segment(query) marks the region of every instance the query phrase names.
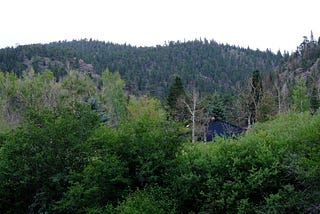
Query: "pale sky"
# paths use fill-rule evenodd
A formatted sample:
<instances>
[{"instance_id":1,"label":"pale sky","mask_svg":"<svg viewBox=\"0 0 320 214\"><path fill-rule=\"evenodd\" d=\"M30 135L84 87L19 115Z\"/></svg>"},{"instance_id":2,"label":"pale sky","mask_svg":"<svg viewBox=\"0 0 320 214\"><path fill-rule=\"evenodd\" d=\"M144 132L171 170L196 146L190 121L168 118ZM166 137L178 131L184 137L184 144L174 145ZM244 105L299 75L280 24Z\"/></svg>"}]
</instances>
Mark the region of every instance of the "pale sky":
<instances>
[{"instance_id":1,"label":"pale sky","mask_svg":"<svg viewBox=\"0 0 320 214\"><path fill-rule=\"evenodd\" d=\"M104 41L108 41L121 44L125 43L137 46L146 46L163 45L169 41L184 41L204 38L222 43L263 50L270 49L275 52L279 50L293 52L302 41L304 36L309 36L312 29L315 39L319 39L320 31L320 0L314 0L175 0L0 0L0 48L36 43L47 43L55 41L90 38Z\"/></svg>"}]
</instances>

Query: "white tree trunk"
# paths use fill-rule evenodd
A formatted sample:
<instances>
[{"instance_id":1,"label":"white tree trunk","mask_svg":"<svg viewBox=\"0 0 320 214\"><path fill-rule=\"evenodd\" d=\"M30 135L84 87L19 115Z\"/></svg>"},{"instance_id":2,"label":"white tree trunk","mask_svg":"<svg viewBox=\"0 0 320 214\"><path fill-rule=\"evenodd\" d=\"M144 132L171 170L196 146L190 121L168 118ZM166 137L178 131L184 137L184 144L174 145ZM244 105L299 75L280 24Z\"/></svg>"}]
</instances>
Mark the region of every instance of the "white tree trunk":
<instances>
[{"instance_id":1,"label":"white tree trunk","mask_svg":"<svg viewBox=\"0 0 320 214\"><path fill-rule=\"evenodd\" d=\"M192 143L195 143L195 130L196 126L195 121L196 113L196 109L198 98L198 94L196 92L195 88L193 89L192 100L192 107L187 103L185 102L187 101L183 101L191 115L192 127Z\"/></svg>"}]
</instances>

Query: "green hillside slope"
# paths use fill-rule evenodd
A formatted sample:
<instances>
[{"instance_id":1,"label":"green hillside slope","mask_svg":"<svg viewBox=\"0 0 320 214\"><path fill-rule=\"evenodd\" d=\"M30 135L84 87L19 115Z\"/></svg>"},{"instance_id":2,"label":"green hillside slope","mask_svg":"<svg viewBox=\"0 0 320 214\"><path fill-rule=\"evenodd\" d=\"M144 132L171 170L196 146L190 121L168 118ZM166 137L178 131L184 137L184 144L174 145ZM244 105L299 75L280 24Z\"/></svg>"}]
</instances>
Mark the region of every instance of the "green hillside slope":
<instances>
[{"instance_id":1,"label":"green hillside slope","mask_svg":"<svg viewBox=\"0 0 320 214\"><path fill-rule=\"evenodd\" d=\"M100 74L107 68L113 71L119 71L122 77L126 82L128 92L136 94L148 94L162 98L167 94L168 87L175 75L179 75L186 86L196 84L199 89L202 93L207 93L215 91L230 91L238 81L243 80L249 76L254 69L258 69L264 72L268 72L273 69L284 59L280 54L275 54L268 50L264 51L246 49L228 45L220 44L214 41L200 40L185 42L170 42L164 46L150 47L135 47L128 45L121 45L90 40L83 40L67 42L67 41L46 44L39 44L20 46L13 48L0 49L0 70L5 71L12 71L18 74L33 67L36 72L44 72L45 69L50 69L58 78L64 75L67 70L77 69Z\"/></svg>"}]
</instances>

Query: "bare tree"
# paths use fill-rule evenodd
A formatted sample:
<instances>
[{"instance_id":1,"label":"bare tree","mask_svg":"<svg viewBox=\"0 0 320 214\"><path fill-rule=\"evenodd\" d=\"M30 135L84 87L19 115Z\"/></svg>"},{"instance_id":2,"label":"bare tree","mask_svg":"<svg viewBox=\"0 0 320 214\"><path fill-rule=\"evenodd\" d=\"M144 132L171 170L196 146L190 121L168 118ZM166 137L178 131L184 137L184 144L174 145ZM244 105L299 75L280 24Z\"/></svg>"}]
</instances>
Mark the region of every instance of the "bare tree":
<instances>
[{"instance_id":1,"label":"bare tree","mask_svg":"<svg viewBox=\"0 0 320 214\"><path fill-rule=\"evenodd\" d=\"M228 111L231 115L228 116L233 119L230 119L239 126L244 126L246 122L247 124L247 120L249 117L249 111L248 113L249 105L249 101L248 97L249 91L247 84L246 85L242 85L241 82L237 82L236 86L235 87L237 94L237 98L234 103L234 104L230 106L226 106L226 108L230 109Z\"/></svg>"},{"instance_id":2,"label":"bare tree","mask_svg":"<svg viewBox=\"0 0 320 214\"><path fill-rule=\"evenodd\" d=\"M181 98L178 102L186 108L189 115L189 118L191 122L192 140L193 143L197 142L196 141L196 136L199 136L204 137L206 133L206 130L207 118L203 108L201 104L200 95L198 91L197 91L195 87L193 87L191 93L187 94L187 96Z\"/></svg>"},{"instance_id":3,"label":"bare tree","mask_svg":"<svg viewBox=\"0 0 320 214\"><path fill-rule=\"evenodd\" d=\"M259 108L259 104L261 97L261 87L257 87L253 82L253 78L248 78L246 84L242 85L240 85L240 84L236 86L238 94L238 99L236 104L234 108L236 113L235 117L237 117L238 125L242 125L240 121L246 121L246 123L249 129L256 121L256 118L258 114Z\"/></svg>"},{"instance_id":4,"label":"bare tree","mask_svg":"<svg viewBox=\"0 0 320 214\"><path fill-rule=\"evenodd\" d=\"M196 109L199 98L199 94L194 87L192 92L192 96L191 103L190 105L184 98L183 102L187 108L191 116L192 126L192 143L195 143L195 132L196 126L195 122L196 114Z\"/></svg>"},{"instance_id":5,"label":"bare tree","mask_svg":"<svg viewBox=\"0 0 320 214\"><path fill-rule=\"evenodd\" d=\"M274 85L275 91L276 89L277 99L278 112L280 115L281 111L281 88L278 77L276 81L275 79Z\"/></svg>"}]
</instances>

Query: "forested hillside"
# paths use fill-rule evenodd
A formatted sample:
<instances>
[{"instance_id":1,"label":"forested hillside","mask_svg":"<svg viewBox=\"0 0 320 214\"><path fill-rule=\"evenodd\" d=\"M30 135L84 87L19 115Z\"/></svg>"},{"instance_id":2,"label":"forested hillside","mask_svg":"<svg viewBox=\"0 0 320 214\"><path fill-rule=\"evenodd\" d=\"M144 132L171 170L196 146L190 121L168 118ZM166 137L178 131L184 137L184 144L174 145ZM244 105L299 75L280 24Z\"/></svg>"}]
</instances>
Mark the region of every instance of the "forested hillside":
<instances>
[{"instance_id":1,"label":"forested hillside","mask_svg":"<svg viewBox=\"0 0 320 214\"><path fill-rule=\"evenodd\" d=\"M278 112L286 112L293 109L302 112L310 109L313 114L319 107L320 77L320 37L318 41L314 39L312 32L309 39L306 35L301 44L297 46L297 50L290 55L287 59L282 62L269 74L265 77L264 92L269 93L270 97L273 97L274 103Z\"/></svg>"},{"instance_id":2,"label":"forested hillside","mask_svg":"<svg viewBox=\"0 0 320 214\"><path fill-rule=\"evenodd\" d=\"M1 110L0 131L0 211L5 214L16 213L152 213L163 214L172 213L320 213L320 186L319 182L320 170L320 114L293 108L290 113L274 115L272 122L256 123L242 136L235 139L216 138L214 142L200 142L190 143L190 130L171 119L159 100L145 96L135 97L126 95L124 90L125 84L118 73L105 70L98 78L86 72L70 71L58 83L50 71L38 74L31 70L18 77L13 73L0 72L0 106ZM252 78L255 82L259 82L259 71ZM254 84L258 89L260 84Z\"/></svg>"},{"instance_id":3,"label":"forested hillside","mask_svg":"<svg viewBox=\"0 0 320 214\"><path fill-rule=\"evenodd\" d=\"M183 43L171 43L164 47L141 48L90 41L80 41L24 46L1 50L0 97L0 213L7 213L181 213L320 213L320 187L319 183L320 161L320 123L319 102L320 44L312 38L304 40L295 53L284 57L267 52L253 51L205 41L198 41ZM247 131L241 135L233 138L215 137L213 142L205 142L208 120L212 115L247 127ZM237 89L228 96L221 93L229 87ZM152 84L158 85L156 91L151 90ZM104 67L120 70L112 72ZM160 96L162 101L150 95ZM242 80L242 84L235 83Z\"/></svg>"},{"instance_id":4,"label":"forested hillside","mask_svg":"<svg viewBox=\"0 0 320 214\"><path fill-rule=\"evenodd\" d=\"M247 79L251 74L253 70L258 69L264 74L274 69L284 58L279 52L277 55L268 50L266 51L252 50L228 45L220 44L214 41L209 41L205 39L186 42L170 42L164 46L150 47L135 47L128 45L120 45L90 40L56 42L44 45L40 44L20 46L13 48L0 49L0 70L13 72L20 76L23 70L28 70L32 67L37 73L42 73L47 69L51 70L58 79L64 76L68 70L79 70L101 74L107 67L112 71L119 71L126 84L126 90L132 94L148 94L158 97L162 99L166 97L169 86L176 75L180 76L185 87L196 85L203 95L215 91L233 93L237 82Z\"/></svg>"}]
</instances>

